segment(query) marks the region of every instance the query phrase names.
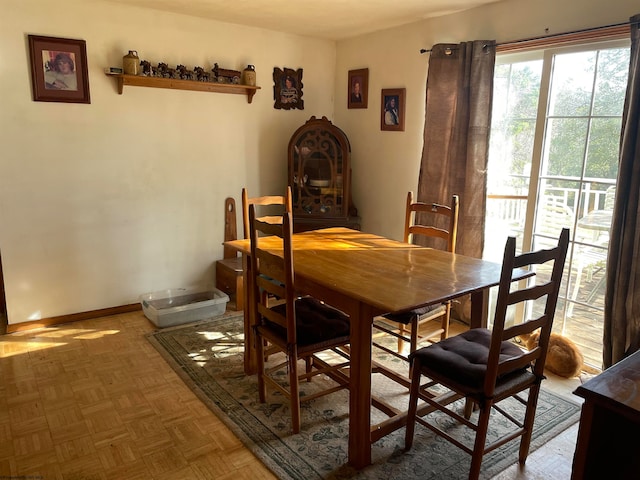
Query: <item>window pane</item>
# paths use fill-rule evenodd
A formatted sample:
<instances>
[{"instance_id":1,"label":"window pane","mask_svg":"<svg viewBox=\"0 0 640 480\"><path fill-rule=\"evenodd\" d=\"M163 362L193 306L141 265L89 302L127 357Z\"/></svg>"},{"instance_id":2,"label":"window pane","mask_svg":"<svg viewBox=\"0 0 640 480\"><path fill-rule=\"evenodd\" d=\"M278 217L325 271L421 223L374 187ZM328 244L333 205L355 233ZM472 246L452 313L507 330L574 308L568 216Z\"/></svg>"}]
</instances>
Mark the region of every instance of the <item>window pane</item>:
<instances>
[{"instance_id":1,"label":"window pane","mask_svg":"<svg viewBox=\"0 0 640 480\"><path fill-rule=\"evenodd\" d=\"M607 115L620 116L623 110L624 100L628 78L628 70L630 51L628 48L616 48L618 49L601 50L598 62L598 71L596 79L596 90L594 102L594 115Z\"/></svg>"},{"instance_id":2,"label":"window pane","mask_svg":"<svg viewBox=\"0 0 640 480\"><path fill-rule=\"evenodd\" d=\"M541 182L537 208L534 233L540 235L553 238L556 243L562 228L573 228L575 221L575 212L580 190L580 182L552 179L542 179Z\"/></svg>"},{"instance_id":3,"label":"window pane","mask_svg":"<svg viewBox=\"0 0 640 480\"><path fill-rule=\"evenodd\" d=\"M487 202L484 258L501 261L506 236L515 236L517 240L517 250L522 252L522 245L529 187L532 156L542 68L542 60L496 65L494 80L494 91L500 93L493 96L493 103L487 187L489 195Z\"/></svg>"},{"instance_id":4,"label":"window pane","mask_svg":"<svg viewBox=\"0 0 640 480\"><path fill-rule=\"evenodd\" d=\"M616 179L618 170L619 147L621 127L621 117L615 118L593 118L591 126L591 131L589 137L585 176L591 178L597 178Z\"/></svg>"},{"instance_id":5,"label":"window pane","mask_svg":"<svg viewBox=\"0 0 640 480\"><path fill-rule=\"evenodd\" d=\"M505 180L506 176L526 174L528 178L530 171L530 166L535 129L535 120L510 119L503 122L500 126L502 131L492 131L490 149L494 165L501 165L498 169L490 172L489 181L489 188L492 192L501 191L506 187L512 187L514 183ZM522 185L522 181L518 181L514 185Z\"/></svg>"},{"instance_id":6,"label":"window pane","mask_svg":"<svg viewBox=\"0 0 640 480\"><path fill-rule=\"evenodd\" d=\"M584 116L590 113L597 51L555 55L554 59L550 99L549 116Z\"/></svg>"},{"instance_id":7,"label":"window pane","mask_svg":"<svg viewBox=\"0 0 640 480\"><path fill-rule=\"evenodd\" d=\"M492 113L495 118L503 118L507 113L508 102L509 82L511 68L511 64L504 64L500 65L496 65L494 72L494 91L500 91L506 93L499 98L493 98Z\"/></svg>"},{"instance_id":8,"label":"window pane","mask_svg":"<svg viewBox=\"0 0 640 480\"><path fill-rule=\"evenodd\" d=\"M541 60L496 66L496 77L494 83L494 90L503 92L503 94L494 96L492 116L491 136L490 145L489 191L493 193L504 193L500 187L505 185L504 176L510 174L522 175L525 171L529 175L534 136L535 122L538 102L542 64ZM506 186L513 186L509 182Z\"/></svg>"},{"instance_id":9,"label":"window pane","mask_svg":"<svg viewBox=\"0 0 640 480\"><path fill-rule=\"evenodd\" d=\"M554 331L562 334L573 340L579 347L584 357L585 364L591 365L602 369L602 349L603 323L603 313L599 309L591 308L578 304L573 309L571 317L567 316L565 322L558 322L554 323ZM594 338L601 341L594 342Z\"/></svg>"},{"instance_id":10,"label":"window pane","mask_svg":"<svg viewBox=\"0 0 640 480\"><path fill-rule=\"evenodd\" d=\"M542 170L543 175L581 177L588 127L588 118L557 118L548 120L545 142L545 151L543 159Z\"/></svg>"},{"instance_id":11,"label":"window pane","mask_svg":"<svg viewBox=\"0 0 640 480\"><path fill-rule=\"evenodd\" d=\"M510 109L509 116L521 118L535 118L537 114L542 64L542 60L533 61L514 64L512 68L508 98Z\"/></svg>"}]
</instances>

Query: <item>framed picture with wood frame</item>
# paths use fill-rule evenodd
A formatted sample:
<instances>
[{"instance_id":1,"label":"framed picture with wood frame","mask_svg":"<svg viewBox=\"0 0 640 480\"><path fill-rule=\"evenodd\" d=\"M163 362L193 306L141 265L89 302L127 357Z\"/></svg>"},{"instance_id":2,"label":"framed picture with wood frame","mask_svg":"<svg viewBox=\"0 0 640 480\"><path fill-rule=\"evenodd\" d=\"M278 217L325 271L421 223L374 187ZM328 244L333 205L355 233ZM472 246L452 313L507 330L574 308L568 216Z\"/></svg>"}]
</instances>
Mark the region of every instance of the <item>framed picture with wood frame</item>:
<instances>
[{"instance_id":1,"label":"framed picture with wood frame","mask_svg":"<svg viewBox=\"0 0 640 480\"><path fill-rule=\"evenodd\" d=\"M352 70L348 71L348 109L357 108L368 108L368 80L369 74L368 67L364 69Z\"/></svg>"},{"instance_id":2,"label":"framed picture with wood frame","mask_svg":"<svg viewBox=\"0 0 640 480\"><path fill-rule=\"evenodd\" d=\"M404 131L405 127L405 88L398 88L396 89L382 89L381 94L381 130L386 131Z\"/></svg>"},{"instance_id":3,"label":"framed picture with wood frame","mask_svg":"<svg viewBox=\"0 0 640 480\"><path fill-rule=\"evenodd\" d=\"M288 68L281 69L275 66L273 73L274 87L274 108L287 110L292 109L304 109L303 90L302 76L304 72L302 68L295 70Z\"/></svg>"},{"instance_id":4,"label":"framed picture with wood frame","mask_svg":"<svg viewBox=\"0 0 640 480\"><path fill-rule=\"evenodd\" d=\"M28 35L31 67L31 74L33 97L33 101L77 103L90 103L86 45L85 40L79 40L51 37Z\"/></svg>"}]
</instances>

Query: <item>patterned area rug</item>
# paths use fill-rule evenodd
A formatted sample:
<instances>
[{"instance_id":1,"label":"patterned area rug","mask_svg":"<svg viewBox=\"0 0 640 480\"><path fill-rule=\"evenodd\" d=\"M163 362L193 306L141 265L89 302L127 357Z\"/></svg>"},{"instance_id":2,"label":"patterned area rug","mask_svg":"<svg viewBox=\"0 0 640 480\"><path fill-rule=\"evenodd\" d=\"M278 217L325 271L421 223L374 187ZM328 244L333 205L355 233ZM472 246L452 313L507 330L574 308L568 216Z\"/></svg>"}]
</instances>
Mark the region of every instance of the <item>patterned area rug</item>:
<instances>
[{"instance_id":1,"label":"patterned area rug","mask_svg":"<svg viewBox=\"0 0 640 480\"><path fill-rule=\"evenodd\" d=\"M268 393L267 403L261 404L258 400L256 376L245 376L243 369L243 314L235 312L217 318L160 330L148 335L149 340L172 367L194 391L227 425L279 478L300 480L321 479L457 479L467 477L471 458L461 450L417 424L413 448L408 453L403 450L405 428L400 429L375 443L372 448L372 465L358 472L347 465L348 417L348 391L342 391L304 403L302 409L302 432L297 435L289 435L290 419L288 404L285 398L273 392ZM580 406L543 390L539 399L531 451L579 420ZM485 456L482 466L482 478L490 478L517 461L519 439ZM378 374L373 374L373 394L383 396L385 400L399 406L406 405L408 396L402 388ZM404 363L382 352L375 359L400 370L404 369ZM498 414L489 430L502 431L510 426ZM308 394L323 379L317 377L311 382L300 386ZM386 418L379 411L372 409L373 421ZM447 424L448 416L436 419L442 426ZM454 434L464 439L467 435L464 431L459 433Z\"/></svg>"}]
</instances>

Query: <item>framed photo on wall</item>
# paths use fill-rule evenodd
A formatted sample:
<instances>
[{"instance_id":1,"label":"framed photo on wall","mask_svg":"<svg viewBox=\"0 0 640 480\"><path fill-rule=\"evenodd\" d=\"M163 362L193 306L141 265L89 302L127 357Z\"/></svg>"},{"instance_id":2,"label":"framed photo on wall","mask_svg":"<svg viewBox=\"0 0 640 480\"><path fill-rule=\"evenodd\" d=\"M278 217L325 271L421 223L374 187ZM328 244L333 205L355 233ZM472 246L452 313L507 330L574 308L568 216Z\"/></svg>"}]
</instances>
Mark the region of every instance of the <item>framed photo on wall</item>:
<instances>
[{"instance_id":1,"label":"framed photo on wall","mask_svg":"<svg viewBox=\"0 0 640 480\"><path fill-rule=\"evenodd\" d=\"M304 109L304 101L302 98L303 93L302 88L303 88L302 79L303 69L294 70L286 67L282 69L275 67L273 72L274 88L274 108L279 109Z\"/></svg>"},{"instance_id":2,"label":"framed photo on wall","mask_svg":"<svg viewBox=\"0 0 640 480\"><path fill-rule=\"evenodd\" d=\"M86 45L86 41L62 38L28 35L33 97L33 101L77 103L90 103Z\"/></svg>"},{"instance_id":3,"label":"framed photo on wall","mask_svg":"<svg viewBox=\"0 0 640 480\"><path fill-rule=\"evenodd\" d=\"M364 69L352 70L348 71L348 109L357 108L368 108L368 80L369 74L368 67Z\"/></svg>"},{"instance_id":4,"label":"framed photo on wall","mask_svg":"<svg viewBox=\"0 0 640 480\"><path fill-rule=\"evenodd\" d=\"M398 88L396 89L382 89L381 96L381 130L386 131L404 131L405 125L405 88Z\"/></svg>"}]
</instances>

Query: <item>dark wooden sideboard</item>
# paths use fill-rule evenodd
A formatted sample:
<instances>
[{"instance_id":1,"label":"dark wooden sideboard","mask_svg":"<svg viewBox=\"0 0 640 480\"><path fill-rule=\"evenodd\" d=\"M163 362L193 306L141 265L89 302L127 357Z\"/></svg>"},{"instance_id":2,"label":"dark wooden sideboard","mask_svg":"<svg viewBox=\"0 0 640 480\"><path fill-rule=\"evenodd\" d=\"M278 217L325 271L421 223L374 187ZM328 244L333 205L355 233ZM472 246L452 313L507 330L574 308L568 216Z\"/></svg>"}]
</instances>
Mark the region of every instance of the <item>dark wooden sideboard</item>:
<instances>
[{"instance_id":1,"label":"dark wooden sideboard","mask_svg":"<svg viewBox=\"0 0 640 480\"><path fill-rule=\"evenodd\" d=\"M593 479L612 479L619 480L640 478L640 352L636 352L577 388L573 393L585 399L582 409L577 442L573 463L572 480Z\"/></svg>"}]
</instances>

